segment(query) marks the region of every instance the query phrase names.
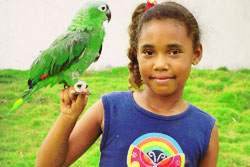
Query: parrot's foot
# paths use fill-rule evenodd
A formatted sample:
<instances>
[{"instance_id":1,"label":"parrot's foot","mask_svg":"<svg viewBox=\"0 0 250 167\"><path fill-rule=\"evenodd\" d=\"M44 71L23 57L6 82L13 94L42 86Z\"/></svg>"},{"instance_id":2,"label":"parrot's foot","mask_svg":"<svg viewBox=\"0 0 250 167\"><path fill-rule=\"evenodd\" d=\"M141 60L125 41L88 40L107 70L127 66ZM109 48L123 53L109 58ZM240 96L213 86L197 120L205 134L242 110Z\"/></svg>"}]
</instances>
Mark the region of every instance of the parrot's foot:
<instances>
[{"instance_id":1,"label":"parrot's foot","mask_svg":"<svg viewBox=\"0 0 250 167\"><path fill-rule=\"evenodd\" d=\"M79 94L85 89L87 89L89 93L87 94L90 95L91 95L91 92L88 88L88 84L86 82L82 81L79 80L74 86L74 88L77 93L78 94Z\"/></svg>"}]
</instances>

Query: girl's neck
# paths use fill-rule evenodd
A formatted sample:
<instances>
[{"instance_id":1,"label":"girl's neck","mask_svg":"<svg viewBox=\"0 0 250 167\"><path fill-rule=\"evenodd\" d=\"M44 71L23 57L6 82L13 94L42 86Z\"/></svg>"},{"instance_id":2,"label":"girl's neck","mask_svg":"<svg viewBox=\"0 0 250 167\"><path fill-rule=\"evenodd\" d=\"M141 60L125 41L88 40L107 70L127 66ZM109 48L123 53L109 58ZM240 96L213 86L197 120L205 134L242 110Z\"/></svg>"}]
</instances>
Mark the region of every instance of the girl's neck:
<instances>
[{"instance_id":1,"label":"girl's neck","mask_svg":"<svg viewBox=\"0 0 250 167\"><path fill-rule=\"evenodd\" d=\"M180 90L180 92L175 93L171 95L165 96L161 96L154 93L146 88L142 90L134 93L134 98L137 103L142 107L147 110L160 115L169 115L167 116L179 114L185 111L188 107L188 103L183 100L182 95L183 90Z\"/></svg>"}]
</instances>

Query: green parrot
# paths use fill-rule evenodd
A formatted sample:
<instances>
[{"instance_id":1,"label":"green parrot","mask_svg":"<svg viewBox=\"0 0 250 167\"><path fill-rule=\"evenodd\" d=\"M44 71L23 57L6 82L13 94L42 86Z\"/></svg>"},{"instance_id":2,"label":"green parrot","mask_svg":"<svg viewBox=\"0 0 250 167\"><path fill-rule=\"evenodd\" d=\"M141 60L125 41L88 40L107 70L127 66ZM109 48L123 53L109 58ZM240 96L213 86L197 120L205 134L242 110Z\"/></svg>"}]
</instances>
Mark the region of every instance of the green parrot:
<instances>
[{"instance_id":1,"label":"green parrot","mask_svg":"<svg viewBox=\"0 0 250 167\"><path fill-rule=\"evenodd\" d=\"M102 1L98 0L91 0L83 5L72 20L70 25L65 32L58 37L50 46L47 50L41 52L40 56L34 61L30 68L28 84L29 88L24 94L23 96L16 101L11 109L10 108L9 114L11 113L21 106L34 92L43 87L50 85L51 87L58 83L62 83L65 85L73 85L77 83L79 74L83 72L89 67L91 63L97 61L101 53L103 40L105 35L105 31L103 25L106 20L109 22L111 18L111 13L108 4Z\"/></svg>"}]
</instances>

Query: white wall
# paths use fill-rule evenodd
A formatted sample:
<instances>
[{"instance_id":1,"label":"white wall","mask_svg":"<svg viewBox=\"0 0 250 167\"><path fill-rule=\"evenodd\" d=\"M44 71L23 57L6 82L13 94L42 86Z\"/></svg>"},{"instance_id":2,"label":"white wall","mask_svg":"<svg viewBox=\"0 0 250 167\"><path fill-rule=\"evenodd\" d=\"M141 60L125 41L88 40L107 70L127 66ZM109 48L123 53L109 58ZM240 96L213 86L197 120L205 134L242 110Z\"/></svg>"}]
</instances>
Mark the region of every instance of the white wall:
<instances>
[{"instance_id":1,"label":"white wall","mask_svg":"<svg viewBox=\"0 0 250 167\"><path fill-rule=\"evenodd\" d=\"M85 0L73 0L75 1L66 0L0 0L0 69L12 68L13 69L28 69L41 50L46 49L55 38L66 29L75 13ZM249 52L250 46L250 0L242 0L238 1L234 0L176 0L180 3L183 4L193 12L197 19L202 30L202 39L204 51L201 63L197 66L198 68L215 69L222 66L226 66L230 69L250 68L250 56ZM132 0L128 1L120 0L105 0L108 2L112 12L112 17L111 21L107 27L107 34L104 42L102 55L98 62L92 65L90 69L104 69L111 66L126 66L128 62L126 55L126 51L128 46L128 40L127 29L132 12L138 3L147 1L141 0Z\"/></svg>"}]
</instances>

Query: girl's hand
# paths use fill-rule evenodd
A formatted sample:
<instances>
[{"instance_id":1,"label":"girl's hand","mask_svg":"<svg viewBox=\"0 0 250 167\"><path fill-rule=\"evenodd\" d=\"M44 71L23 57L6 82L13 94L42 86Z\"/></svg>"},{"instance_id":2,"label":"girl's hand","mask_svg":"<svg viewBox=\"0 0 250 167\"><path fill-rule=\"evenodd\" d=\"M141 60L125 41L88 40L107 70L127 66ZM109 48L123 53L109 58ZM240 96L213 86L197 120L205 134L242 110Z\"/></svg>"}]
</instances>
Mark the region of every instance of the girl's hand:
<instances>
[{"instance_id":1,"label":"girl's hand","mask_svg":"<svg viewBox=\"0 0 250 167\"><path fill-rule=\"evenodd\" d=\"M68 116L73 119L77 119L82 112L85 107L86 107L88 98L88 93L89 93L87 89L84 89L83 92L77 95L75 90L74 87L71 86L67 88L60 91L60 95L61 103L60 101L61 107L61 113L67 116Z\"/></svg>"}]
</instances>

